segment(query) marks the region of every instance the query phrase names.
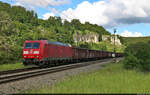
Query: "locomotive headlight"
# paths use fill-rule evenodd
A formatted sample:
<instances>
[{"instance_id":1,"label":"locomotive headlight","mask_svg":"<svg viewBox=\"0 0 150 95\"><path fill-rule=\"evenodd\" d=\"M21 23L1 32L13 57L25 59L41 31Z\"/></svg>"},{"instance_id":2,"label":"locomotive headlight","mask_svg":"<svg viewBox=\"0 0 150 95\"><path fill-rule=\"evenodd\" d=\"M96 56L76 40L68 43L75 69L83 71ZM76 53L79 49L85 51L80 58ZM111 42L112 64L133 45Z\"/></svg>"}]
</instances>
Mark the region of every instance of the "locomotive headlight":
<instances>
[{"instance_id":1,"label":"locomotive headlight","mask_svg":"<svg viewBox=\"0 0 150 95\"><path fill-rule=\"evenodd\" d=\"M24 51L24 54L28 54L29 52L28 51Z\"/></svg>"},{"instance_id":2,"label":"locomotive headlight","mask_svg":"<svg viewBox=\"0 0 150 95\"><path fill-rule=\"evenodd\" d=\"M39 51L34 51L34 54L39 54Z\"/></svg>"}]
</instances>

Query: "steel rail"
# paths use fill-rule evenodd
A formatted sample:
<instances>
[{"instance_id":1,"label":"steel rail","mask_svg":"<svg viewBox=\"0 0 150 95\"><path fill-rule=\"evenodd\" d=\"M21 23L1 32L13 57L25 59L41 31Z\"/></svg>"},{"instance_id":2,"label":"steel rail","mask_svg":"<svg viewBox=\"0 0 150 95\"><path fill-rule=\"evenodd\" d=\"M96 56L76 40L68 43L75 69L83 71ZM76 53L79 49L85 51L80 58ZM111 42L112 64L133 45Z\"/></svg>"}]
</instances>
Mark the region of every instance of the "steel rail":
<instances>
[{"instance_id":1,"label":"steel rail","mask_svg":"<svg viewBox=\"0 0 150 95\"><path fill-rule=\"evenodd\" d=\"M39 69L39 67L28 67L30 68L17 69L13 70L1 71L0 72L0 76L3 75L7 74L11 74L19 72L29 71L32 70Z\"/></svg>"}]
</instances>

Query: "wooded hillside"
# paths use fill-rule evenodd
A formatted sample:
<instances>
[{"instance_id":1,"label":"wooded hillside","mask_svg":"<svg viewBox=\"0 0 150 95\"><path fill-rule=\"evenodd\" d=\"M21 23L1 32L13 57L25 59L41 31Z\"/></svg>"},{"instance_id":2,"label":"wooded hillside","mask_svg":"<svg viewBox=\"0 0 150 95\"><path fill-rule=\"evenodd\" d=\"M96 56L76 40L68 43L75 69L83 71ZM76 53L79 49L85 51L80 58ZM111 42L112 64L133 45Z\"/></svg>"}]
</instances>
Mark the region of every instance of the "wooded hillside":
<instances>
[{"instance_id":1,"label":"wooded hillside","mask_svg":"<svg viewBox=\"0 0 150 95\"><path fill-rule=\"evenodd\" d=\"M14 63L20 59L21 59L22 55L22 50L24 41L27 40L38 40L38 38L45 38L51 41L57 41L65 43L68 43L74 46L73 35L76 31L83 31L83 32L88 30L89 31L98 33L100 35L99 40L101 40L101 35L106 34L104 35L109 35L111 34L107 31L101 26L91 24L88 22L87 22L84 24L82 24L79 20L75 19L70 22L69 22L65 20L63 24L62 21L63 20L59 17L51 17L47 20L39 19L36 13L33 11L26 10L26 9L20 6L11 6L10 4L4 3L0 1L0 61L1 59L0 64L6 63L10 63L10 62Z\"/></svg>"}]
</instances>

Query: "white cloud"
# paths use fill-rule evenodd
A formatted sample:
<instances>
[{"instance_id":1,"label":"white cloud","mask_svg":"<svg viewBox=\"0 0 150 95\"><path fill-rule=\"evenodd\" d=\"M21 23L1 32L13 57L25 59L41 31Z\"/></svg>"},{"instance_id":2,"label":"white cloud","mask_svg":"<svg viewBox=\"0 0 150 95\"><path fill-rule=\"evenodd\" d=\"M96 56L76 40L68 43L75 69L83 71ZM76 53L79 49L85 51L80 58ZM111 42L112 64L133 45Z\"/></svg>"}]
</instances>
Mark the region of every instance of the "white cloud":
<instances>
[{"instance_id":1,"label":"white cloud","mask_svg":"<svg viewBox=\"0 0 150 95\"><path fill-rule=\"evenodd\" d=\"M24 6L19 2L15 2L17 3L13 4L13 6Z\"/></svg>"},{"instance_id":2,"label":"white cloud","mask_svg":"<svg viewBox=\"0 0 150 95\"><path fill-rule=\"evenodd\" d=\"M134 35L134 37L139 37L143 36L142 33L138 32L135 32Z\"/></svg>"},{"instance_id":3,"label":"white cloud","mask_svg":"<svg viewBox=\"0 0 150 95\"><path fill-rule=\"evenodd\" d=\"M91 3L87 1L83 1L82 3L78 4L78 6L74 9L68 8L70 9L65 10L61 13L61 17L70 21L73 19L78 19L83 23L87 21L88 21L94 24L102 25L108 28L124 24L144 23L150 23L150 8L149 3L150 5L150 0L108 0L102 1L100 0L100 1L92 3Z\"/></svg>"},{"instance_id":4,"label":"white cloud","mask_svg":"<svg viewBox=\"0 0 150 95\"><path fill-rule=\"evenodd\" d=\"M56 15L53 13L46 13L43 15L43 19L46 20L51 16L54 17Z\"/></svg>"},{"instance_id":5,"label":"white cloud","mask_svg":"<svg viewBox=\"0 0 150 95\"><path fill-rule=\"evenodd\" d=\"M22 5L28 6L39 7L46 8L50 6L58 6L70 3L70 1L66 0L15 0L16 2L21 4Z\"/></svg>"},{"instance_id":6,"label":"white cloud","mask_svg":"<svg viewBox=\"0 0 150 95\"><path fill-rule=\"evenodd\" d=\"M60 13L56 8L52 8L51 11L55 14L59 14Z\"/></svg>"},{"instance_id":7,"label":"white cloud","mask_svg":"<svg viewBox=\"0 0 150 95\"><path fill-rule=\"evenodd\" d=\"M105 10L106 6L105 6L103 1L102 1L95 3L92 4L87 1L82 2L84 3L79 4L75 10L74 10L70 8L67 10L62 12L61 16L62 18L70 20L73 19L81 19L79 20L83 23L87 21L88 21L94 24L106 24L108 20L109 19L105 16L103 14ZM69 19L68 18L69 16Z\"/></svg>"},{"instance_id":8,"label":"white cloud","mask_svg":"<svg viewBox=\"0 0 150 95\"><path fill-rule=\"evenodd\" d=\"M17 2L11 6L20 6L24 7L28 10L32 10L36 11L36 10L34 6L26 5L23 4L19 2Z\"/></svg>"},{"instance_id":9,"label":"white cloud","mask_svg":"<svg viewBox=\"0 0 150 95\"><path fill-rule=\"evenodd\" d=\"M127 30L125 30L122 34L121 32L121 36L126 37L139 37L143 36L142 33L138 32L130 32Z\"/></svg>"}]
</instances>

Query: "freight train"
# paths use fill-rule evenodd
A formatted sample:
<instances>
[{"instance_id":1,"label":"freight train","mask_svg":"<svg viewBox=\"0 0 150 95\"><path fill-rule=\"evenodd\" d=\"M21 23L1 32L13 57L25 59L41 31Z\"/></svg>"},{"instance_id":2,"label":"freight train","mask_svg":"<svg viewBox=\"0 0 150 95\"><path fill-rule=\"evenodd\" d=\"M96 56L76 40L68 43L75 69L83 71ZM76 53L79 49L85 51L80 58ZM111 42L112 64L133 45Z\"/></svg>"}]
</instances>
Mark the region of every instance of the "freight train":
<instances>
[{"instance_id":1,"label":"freight train","mask_svg":"<svg viewBox=\"0 0 150 95\"><path fill-rule=\"evenodd\" d=\"M113 52L103 51L97 50L93 50L82 48L75 47L70 45L58 42L53 42L46 40L35 40L37 41L32 40L28 40L24 42L23 57L23 63L24 65L28 65L33 64L39 66L43 66L58 65L64 63L68 63L84 61L99 59L110 58L112 57ZM121 57L124 55L121 53L116 53L115 56L117 57Z\"/></svg>"}]
</instances>

